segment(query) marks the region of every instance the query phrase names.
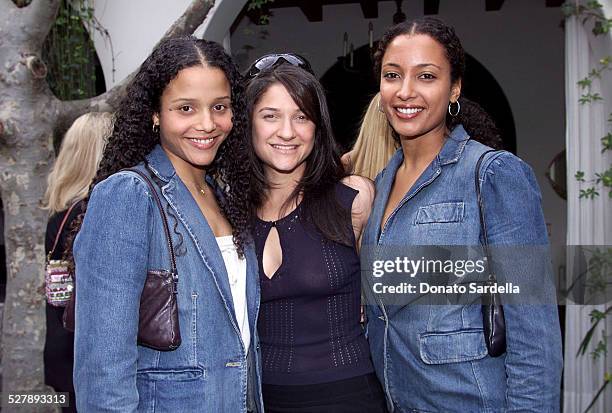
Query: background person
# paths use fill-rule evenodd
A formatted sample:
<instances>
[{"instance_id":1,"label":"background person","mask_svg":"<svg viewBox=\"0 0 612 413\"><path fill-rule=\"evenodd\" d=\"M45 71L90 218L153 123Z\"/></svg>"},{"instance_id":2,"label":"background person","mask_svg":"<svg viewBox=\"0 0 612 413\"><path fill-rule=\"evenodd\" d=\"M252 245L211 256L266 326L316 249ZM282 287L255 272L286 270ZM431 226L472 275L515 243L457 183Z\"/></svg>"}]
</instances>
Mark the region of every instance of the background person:
<instances>
[{"instance_id":1,"label":"background person","mask_svg":"<svg viewBox=\"0 0 612 413\"><path fill-rule=\"evenodd\" d=\"M370 102L362 120L358 136L351 150L342 156L342 162L348 172L374 180L376 176L386 165L399 146L392 134L392 129L389 124L385 115L380 106L380 93L376 93Z\"/></svg>"},{"instance_id":2,"label":"background person","mask_svg":"<svg viewBox=\"0 0 612 413\"><path fill-rule=\"evenodd\" d=\"M86 197L101 160L106 141L112 132L113 122L113 114L104 112L91 112L83 115L76 119L63 138L57 158L47 180L48 184L44 199L44 204L51 214L47 224L45 240L45 254L48 255L57 241L50 260L63 260L71 225L81 211L78 204ZM69 392L69 407L61 408L65 412L76 412L73 382L72 377L74 353L74 334L64 329L62 323L64 307L53 306L46 303L46 336L44 352L45 383L59 392ZM60 234L60 225L66 217L65 223ZM73 209L67 210L74 205Z\"/></svg>"}]
</instances>

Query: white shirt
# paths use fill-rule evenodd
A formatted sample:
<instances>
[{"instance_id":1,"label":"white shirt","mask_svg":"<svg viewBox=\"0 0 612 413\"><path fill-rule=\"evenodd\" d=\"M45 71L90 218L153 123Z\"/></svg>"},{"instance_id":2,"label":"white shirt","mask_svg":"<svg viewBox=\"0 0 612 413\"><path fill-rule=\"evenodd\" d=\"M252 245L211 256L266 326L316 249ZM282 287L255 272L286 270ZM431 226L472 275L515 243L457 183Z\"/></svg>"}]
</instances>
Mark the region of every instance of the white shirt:
<instances>
[{"instance_id":1,"label":"white shirt","mask_svg":"<svg viewBox=\"0 0 612 413\"><path fill-rule=\"evenodd\" d=\"M248 314L246 296L246 260L239 257L231 235L215 238L221 251L225 264L229 280L236 318L246 352L248 352L251 337L248 320Z\"/></svg>"}]
</instances>

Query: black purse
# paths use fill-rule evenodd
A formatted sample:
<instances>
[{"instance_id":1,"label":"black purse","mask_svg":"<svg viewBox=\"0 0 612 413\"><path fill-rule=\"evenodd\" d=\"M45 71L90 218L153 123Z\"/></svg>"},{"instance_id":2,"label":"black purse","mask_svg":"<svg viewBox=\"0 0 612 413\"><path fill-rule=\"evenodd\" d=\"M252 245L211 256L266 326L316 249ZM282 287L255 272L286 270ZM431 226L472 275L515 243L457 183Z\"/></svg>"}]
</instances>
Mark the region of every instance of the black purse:
<instances>
[{"instance_id":1,"label":"black purse","mask_svg":"<svg viewBox=\"0 0 612 413\"><path fill-rule=\"evenodd\" d=\"M178 289L178 275L175 254L166 214L163 209L161 202L152 182L148 175L134 168L128 168L123 170L138 174L145 181L158 208L161 216L170 257L171 270L159 269L148 270L140 300L139 315L139 324L137 340L139 345L162 351L170 351L180 347L181 341L179 322L177 297ZM75 326L75 311L74 306L76 294L72 294L71 300L66 307L63 316L63 326L69 331L74 331Z\"/></svg>"},{"instance_id":2,"label":"black purse","mask_svg":"<svg viewBox=\"0 0 612 413\"><path fill-rule=\"evenodd\" d=\"M484 337L488 352L491 357L498 357L502 355L506 352L506 332L504 312L500 297L498 293L487 292L481 296L482 306ZM485 252L487 264L488 276L485 286L490 286L496 284L497 280L492 269L492 260L489 248L485 218L479 178L481 165L485 155L496 150L488 150L481 155L477 162L475 170L475 183L479 214L483 238L483 247ZM492 291L488 289L485 291Z\"/></svg>"}]
</instances>

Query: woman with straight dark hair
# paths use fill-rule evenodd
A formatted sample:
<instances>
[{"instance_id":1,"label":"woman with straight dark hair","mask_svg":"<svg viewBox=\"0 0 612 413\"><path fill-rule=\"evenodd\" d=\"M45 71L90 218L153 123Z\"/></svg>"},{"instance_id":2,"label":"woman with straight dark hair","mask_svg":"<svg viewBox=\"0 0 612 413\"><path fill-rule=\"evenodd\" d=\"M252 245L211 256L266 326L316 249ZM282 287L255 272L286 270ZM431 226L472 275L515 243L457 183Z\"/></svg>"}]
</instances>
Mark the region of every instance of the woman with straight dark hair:
<instances>
[{"instance_id":1,"label":"woman with straight dark hair","mask_svg":"<svg viewBox=\"0 0 612 413\"><path fill-rule=\"evenodd\" d=\"M381 106L402 147L376 179L376 198L362 241L362 254L371 260L389 260L400 254L405 258L426 262L430 257L422 251L451 253L451 269L428 275L421 273L403 280L415 280L416 293L406 293L397 301L368 287L368 337L374 365L379 378L384 380L390 410L402 412L559 412L560 380L562 367L560 331L545 222L540 204L541 196L533 171L526 163L509 152L492 150L480 142L499 143L499 136L486 112L460 96L465 62L464 50L453 29L437 19L423 18L391 27L383 35L375 55L375 67L380 80ZM464 264L467 250L476 265L470 272L453 272L452 267ZM501 298L502 307L488 305L492 298ZM473 294L451 294L464 288ZM432 283L438 290L428 290Z\"/></svg>"},{"instance_id":2,"label":"woman with straight dark hair","mask_svg":"<svg viewBox=\"0 0 612 413\"><path fill-rule=\"evenodd\" d=\"M252 138L250 145L253 174L250 199L254 208L253 225L254 241L259 262L262 297L258 329L261 341L264 405L267 412L384 412L386 407L382 390L374 374L363 330L360 324L360 265L358 253L358 240L369 213L374 194L372 182L365 178L345 175L331 130L329 115L322 87L299 56L285 54L264 57L255 62L249 72L252 77L246 91Z\"/></svg>"},{"instance_id":3,"label":"woman with straight dark hair","mask_svg":"<svg viewBox=\"0 0 612 413\"><path fill-rule=\"evenodd\" d=\"M117 111L115 126L86 205L86 212L73 246L76 276L75 387L79 412L241 412L262 411L258 357L252 357L258 345L254 329L260 300L256 258L248 232L249 163L246 148L246 116L241 75L220 44L192 37L180 37L162 41L140 67ZM174 296L178 305L170 305Z\"/></svg>"}]
</instances>

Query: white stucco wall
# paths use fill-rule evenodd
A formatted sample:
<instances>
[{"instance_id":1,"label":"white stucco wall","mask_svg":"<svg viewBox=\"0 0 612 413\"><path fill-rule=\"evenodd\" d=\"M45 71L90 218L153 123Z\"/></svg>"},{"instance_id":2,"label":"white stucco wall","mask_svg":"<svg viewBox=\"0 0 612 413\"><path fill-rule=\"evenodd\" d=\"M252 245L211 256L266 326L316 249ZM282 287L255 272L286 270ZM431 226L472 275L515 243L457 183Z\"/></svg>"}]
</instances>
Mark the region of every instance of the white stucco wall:
<instances>
[{"instance_id":1,"label":"white stucco wall","mask_svg":"<svg viewBox=\"0 0 612 413\"><path fill-rule=\"evenodd\" d=\"M149 54L154 46L177 18L181 16L192 0L133 0L120 2L116 0L96 0L94 6L94 14L103 27L108 30L113 46L112 51L108 41L96 31L94 35L94 44L102 65L107 89L113 86L135 70ZM247 0L216 0L203 25L196 30L195 35L222 43L229 51L229 28ZM115 69L113 74L113 56Z\"/></svg>"},{"instance_id":2,"label":"white stucco wall","mask_svg":"<svg viewBox=\"0 0 612 413\"><path fill-rule=\"evenodd\" d=\"M552 243L565 244L566 203L552 190L544 174L549 161L564 148L564 35L560 25L563 18L560 8L545 8L545 0L520 0L506 1L501 11L485 12L483 0L441 0L438 16L454 26L466 50L486 67L497 80L504 91L512 109L516 128L518 154L533 167L541 188L546 219L550 226ZM231 38L233 53L243 68L255 58L265 53L276 51L292 51L302 54L310 60L317 75L322 76L337 60L342 51L342 34L346 31L356 48L368 43L368 22L374 24L374 40L379 39L395 13L395 2L380 2L378 19L364 20L359 4L323 6L323 22L310 23L298 8L274 9L270 25L262 27L251 25L246 18L241 21ZM423 2L404 2L404 11L409 17L423 15ZM259 37L262 29L269 33L264 40ZM245 44L253 46L252 50L245 48Z\"/></svg>"}]
</instances>

